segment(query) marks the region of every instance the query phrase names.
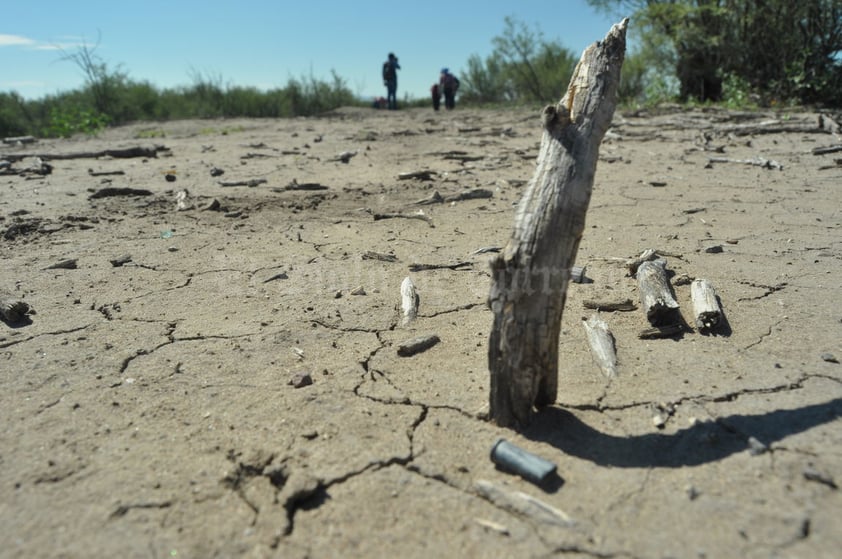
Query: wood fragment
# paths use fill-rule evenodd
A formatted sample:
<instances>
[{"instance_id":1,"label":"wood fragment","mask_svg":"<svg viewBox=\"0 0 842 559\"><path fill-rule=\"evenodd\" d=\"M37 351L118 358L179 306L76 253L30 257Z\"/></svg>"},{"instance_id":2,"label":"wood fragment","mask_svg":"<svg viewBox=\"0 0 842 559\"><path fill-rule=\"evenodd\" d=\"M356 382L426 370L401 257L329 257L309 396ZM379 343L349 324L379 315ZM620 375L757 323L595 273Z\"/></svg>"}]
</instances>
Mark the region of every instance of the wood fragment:
<instances>
[{"instance_id":1,"label":"wood fragment","mask_svg":"<svg viewBox=\"0 0 842 559\"><path fill-rule=\"evenodd\" d=\"M563 97L557 104L546 107L542 113L543 128L539 155L533 175L517 207L512 234L503 252L491 261L492 284L488 301L493 314L493 322L488 345L490 379L489 418L502 427L530 424L534 408L548 406L556 401L558 389L558 355L560 327L570 276L583 232L602 140L613 119L621 68L624 61L628 18L614 25L603 40L594 43L584 51Z\"/></svg>"},{"instance_id":2,"label":"wood fragment","mask_svg":"<svg viewBox=\"0 0 842 559\"><path fill-rule=\"evenodd\" d=\"M415 179L422 180L426 181L431 180L437 175L437 172L430 170L421 170L417 171L403 172L398 174L398 179L401 180Z\"/></svg>"},{"instance_id":3,"label":"wood fragment","mask_svg":"<svg viewBox=\"0 0 842 559\"><path fill-rule=\"evenodd\" d=\"M406 326L416 319L420 300L415 286L410 277L406 277L402 282L400 287L401 299L401 310L402 314L401 325Z\"/></svg>"},{"instance_id":4,"label":"wood fragment","mask_svg":"<svg viewBox=\"0 0 842 559\"><path fill-rule=\"evenodd\" d=\"M126 187L107 187L98 190L89 196L89 199L96 199L109 197L126 196L149 196L153 194L151 191L144 189L138 189Z\"/></svg>"},{"instance_id":5,"label":"wood fragment","mask_svg":"<svg viewBox=\"0 0 842 559\"><path fill-rule=\"evenodd\" d=\"M267 180L262 178L255 178L255 179L235 181L219 181L218 184L223 187L241 187L239 186L254 187L263 184L267 182Z\"/></svg>"},{"instance_id":6,"label":"wood fragment","mask_svg":"<svg viewBox=\"0 0 842 559\"><path fill-rule=\"evenodd\" d=\"M440 342L440 338L435 334L431 334L413 338L400 343L397 348L397 354L402 357L409 357L425 351L431 348Z\"/></svg>"},{"instance_id":7,"label":"wood fragment","mask_svg":"<svg viewBox=\"0 0 842 559\"><path fill-rule=\"evenodd\" d=\"M507 536L511 534L506 526L490 520L479 518L475 518L474 521L480 526L495 532L501 535Z\"/></svg>"},{"instance_id":8,"label":"wood fragment","mask_svg":"<svg viewBox=\"0 0 842 559\"><path fill-rule=\"evenodd\" d=\"M6 292L0 292L0 317L2 317L3 321L10 325L15 325L22 321L31 310L30 306L24 301Z\"/></svg>"},{"instance_id":9,"label":"wood fragment","mask_svg":"<svg viewBox=\"0 0 842 559\"><path fill-rule=\"evenodd\" d=\"M318 183L314 183L310 182L306 183L299 183L294 179L288 184L281 188L273 188L273 192L294 191L312 191L329 190L328 186Z\"/></svg>"},{"instance_id":10,"label":"wood fragment","mask_svg":"<svg viewBox=\"0 0 842 559\"><path fill-rule=\"evenodd\" d=\"M679 305L673 296L668 280L666 270L666 259L643 262L638 268L636 274L640 295L640 301L649 322L654 326L663 325L673 320L675 312Z\"/></svg>"},{"instance_id":11,"label":"wood fragment","mask_svg":"<svg viewBox=\"0 0 842 559\"><path fill-rule=\"evenodd\" d=\"M596 313L583 323L587 336L593 358L596 363L607 378L612 379L617 376L617 360L615 342L613 335L610 331L606 322L602 320Z\"/></svg>"},{"instance_id":12,"label":"wood fragment","mask_svg":"<svg viewBox=\"0 0 842 559\"><path fill-rule=\"evenodd\" d=\"M431 270L442 269L446 269L455 270L466 267L470 267L474 264L470 262L459 262L451 264L437 264L415 263L409 264L409 270L414 272Z\"/></svg>"},{"instance_id":13,"label":"wood fragment","mask_svg":"<svg viewBox=\"0 0 842 559\"><path fill-rule=\"evenodd\" d=\"M493 192L489 190L481 188L474 189L462 192L444 197L443 201L447 203L466 200L493 198Z\"/></svg>"},{"instance_id":14,"label":"wood fragment","mask_svg":"<svg viewBox=\"0 0 842 559\"><path fill-rule=\"evenodd\" d=\"M444 202L444 199L436 189L431 195L425 198L420 199L415 202L416 205L428 205L442 203Z\"/></svg>"},{"instance_id":15,"label":"wood fragment","mask_svg":"<svg viewBox=\"0 0 842 559\"><path fill-rule=\"evenodd\" d=\"M488 253L499 253L502 249L502 247L496 246L490 246L488 247L483 247L476 250L471 253L471 255L476 255Z\"/></svg>"},{"instance_id":16,"label":"wood fragment","mask_svg":"<svg viewBox=\"0 0 842 559\"><path fill-rule=\"evenodd\" d=\"M760 156L750 159L736 159L721 157L713 157L709 158L707 167L711 167L713 163L734 163L758 166L767 169L783 170L783 165L774 160L770 160Z\"/></svg>"},{"instance_id":17,"label":"wood fragment","mask_svg":"<svg viewBox=\"0 0 842 559\"><path fill-rule=\"evenodd\" d=\"M353 157L357 155L358 152L355 150L351 151L345 151L330 159L327 161L338 161L342 163L347 164Z\"/></svg>"},{"instance_id":18,"label":"wood fragment","mask_svg":"<svg viewBox=\"0 0 842 559\"><path fill-rule=\"evenodd\" d=\"M26 135L27 136L7 137L3 138L3 143L13 145L21 145L33 143L37 142L37 140L34 136Z\"/></svg>"},{"instance_id":19,"label":"wood fragment","mask_svg":"<svg viewBox=\"0 0 842 559\"><path fill-rule=\"evenodd\" d=\"M45 270L60 269L77 269L78 265L77 259L66 259L46 267Z\"/></svg>"},{"instance_id":20,"label":"wood fragment","mask_svg":"<svg viewBox=\"0 0 842 559\"><path fill-rule=\"evenodd\" d=\"M710 331L719 326L722 316L721 308L714 288L708 280L699 278L693 281L691 285L691 295L694 311L695 323L700 331Z\"/></svg>"},{"instance_id":21,"label":"wood fragment","mask_svg":"<svg viewBox=\"0 0 842 559\"><path fill-rule=\"evenodd\" d=\"M825 130L829 133L838 136L840 133L840 126L834 119L829 116L825 114L820 114L818 117L818 125L820 129Z\"/></svg>"},{"instance_id":22,"label":"wood fragment","mask_svg":"<svg viewBox=\"0 0 842 559\"><path fill-rule=\"evenodd\" d=\"M835 153L842 151L842 145L834 145L832 146L825 146L813 148L812 153L814 155L823 155Z\"/></svg>"},{"instance_id":23,"label":"wood fragment","mask_svg":"<svg viewBox=\"0 0 842 559\"><path fill-rule=\"evenodd\" d=\"M169 149L163 146L145 147L134 147L114 149L108 149L99 151L68 153L55 153L51 154L47 153L33 154L7 154L3 157L15 162L26 158L35 157L47 160L60 160L108 157L117 158L132 158L141 157L156 158L159 151L169 151Z\"/></svg>"},{"instance_id":24,"label":"wood fragment","mask_svg":"<svg viewBox=\"0 0 842 559\"><path fill-rule=\"evenodd\" d=\"M682 333L684 329L683 325L677 323L660 326L655 326L641 330L638 334L638 339L653 339L670 338Z\"/></svg>"},{"instance_id":25,"label":"wood fragment","mask_svg":"<svg viewBox=\"0 0 842 559\"><path fill-rule=\"evenodd\" d=\"M783 123L778 120L773 119L757 123L739 124L716 127L715 132L722 135L731 134L738 137L750 135L755 135L785 133L798 133L807 134L811 133L822 134L827 134L828 130L824 129L817 123Z\"/></svg>"},{"instance_id":26,"label":"wood fragment","mask_svg":"<svg viewBox=\"0 0 842 559\"><path fill-rule=\"evenodd\" d=\"M583 301L583 306L588 309L604 312L622 312L633 311L637 309L637 305L630 299L627 299L615 301L603 301L587 299Z\"/></svg>"},{"instance_id":27,"label":"wood fragment","mask_svg":"<svg viewBox=\"0 0 842 559\"><path fill-rule=\"evenodd\" d=\"M644 250L639 256L627 260L625 264L631 277L635 276L641 263L661 258L657 250L649 248Z\"/></svg>"},{"instance_id":28,"label":"wood fragment","mask_svg":"<svg viewBox=\"0 0 842 559\"><path fill-rule=\"evenodd\" d=\"M487 480L476 480L474 488L478 495L496 506L516 515L544 524L566 527L571 527L575 522L562 510L552 506L539 499L521 491L508 491Z\"/></svg>"},{"instance_id":29,"label":"wood fragment","mask_svg":"<svg viewBox=\"0 0 842 559\"><path fill-rule=\"evenodd\" d=\"M92 169L88 169L88 174L93 177L110 176L116 176L125 175L125 171L121 170L109 171L95 171Z\"/></svg>"},{"instance_id":30,"label":"wood fragment","mask_svg":"<svg viewBox=\"0 0 842 559\"><path fill-rule=\"evenodd\" d=\"M436 227L430 217L420 211L412 214L388 213L377 213L373 214L374 221L389 219L415 219L427 222L430 227Z\"/></svg>"},{"instance_id":31,"label":"wood fragment","mask_svg":"<svg viewBox=\"0 0 842 559\"><path fill-rule=\"evenodd\" d=\"M573 266L571 269L571 282L582 284L583 283L591 283L591 280L588 279L585 274L586 272L586 267L582 266Z\"/></svg>"},{"instance_id":32,"label":"wood fragment","mask_svg":"<svg viewBox=\"0 0 842 559\"><path fill-rule=\"evenodd\" d=\"M362 260L376 260L380 261L393 263L398 262L398 258L395 255L389 254L380 253L372 251L367 251L362 254Z\"/></svg>"},{"instance_id":33,"label":"wood fragment","mask_svg":"<svg viewBox=\"0 0 842 559\"><path fill-rule=\"evenodd\" d=\"M132 256L129 254L124 254L119 256L109 260L109 261L113 267L120 267L132 261Z\"/></svg>"}]
</instances>

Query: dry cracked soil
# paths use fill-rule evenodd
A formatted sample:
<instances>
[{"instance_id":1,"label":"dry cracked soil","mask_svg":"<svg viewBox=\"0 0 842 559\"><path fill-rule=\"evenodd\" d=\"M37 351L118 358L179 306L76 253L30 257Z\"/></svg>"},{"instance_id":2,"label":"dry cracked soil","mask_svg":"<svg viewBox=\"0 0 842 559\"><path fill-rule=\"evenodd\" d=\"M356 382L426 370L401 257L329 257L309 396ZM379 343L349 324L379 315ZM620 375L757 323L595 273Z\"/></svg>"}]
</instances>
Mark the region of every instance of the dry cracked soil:
<instances>
[{"instance_id":1,"label":"dry cracked soil","mask_svg":"<svg viewBox=\"0 0 842 559\"><path fill-rule=\"evenodd\" d=\"M832 558L842 549L842 422L842 295L842 159L830 148L841 143L816 113L705 110L617 113L602 145L587 223L577 259L588 281L570 286L561 330L559 399L519 432L488 423L489 260L510 236L515 207L535 169L540 137L539 110L382 111L347 108L317 118L140 123L85 137L0 147L0 292L31 309L25 317L0 323L0 557L299 557ZM685 328L665 338L640 338L649 325L626 261L651 248L664 256ZM595 303L626 303L628 309L600 313L615 337L619 376L606 380L593 360L582 323ZM488 452L501 437L557 465L557 476L540 487L495 466ZM689 283L703 277L714 285L724 315L717 329L705 333L695 323ZM400 284L410 276L419 294L418 318L405 326L399 318ZM411 356L396 351L408 339L433 334L440 343Z\"/></svg>"}]
</instances>

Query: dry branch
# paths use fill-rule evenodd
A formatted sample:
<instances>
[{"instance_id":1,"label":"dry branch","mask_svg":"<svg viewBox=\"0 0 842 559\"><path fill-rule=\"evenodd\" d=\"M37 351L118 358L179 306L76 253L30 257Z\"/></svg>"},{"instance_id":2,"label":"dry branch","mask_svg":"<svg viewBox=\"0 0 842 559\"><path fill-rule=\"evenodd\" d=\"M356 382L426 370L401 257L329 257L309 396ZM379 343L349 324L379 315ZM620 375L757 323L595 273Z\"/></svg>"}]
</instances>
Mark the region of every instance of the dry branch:
<instances>
[{"instance_id":1,"label":"dry branch","mask_svg":"<svg viewBox=\"0 0 842 559\"><path fill-rule=\"evenodd\" d=\"M125 158L146 157L153 158L157 157L158 151L169 151L167 147L162 146L146 147L139 147L134 147L114 149L109 149L91 152L83 152L56 154L49 154L45 153L37 154L7 154L2 157L11 161L17 161L27 158L40 158L46 160L56 160L77 159L106 157L119 158Z\"/></svg>"},{"instance_id":2,"label":"dry branch","mask_svg":"<svg viewBox=\"0 0 842 559\"><path fill-rule=\"evenodd\" d=\"M752 165L768 169L783 170L783 166L776 161L767 159L759 156L751 159L736 159L721 157L715 157L709 158L708 166L712 166L713 163L734 163Z\"/></svg>"},{"instance_id":3,"label":"dry branch","mask_svg":"<svg viewBox=\"0 0 842 559\"><path fill-rule=\"evenodd\" d=\"M552 404L556 401L558 378L558 340L566 292L585 223L601 141L613 118L620 72L624 57L627 19L612 27L603 41L595 43L585 50L574 72L566 93L559 103L542 110L543 132L536 170L517 208L512 234L503 252L492 260L492 283L489 300L494 319L489 340L490 397L489 417L503 427L529 424L533 408Z\"/></svg>"}]
</instances>

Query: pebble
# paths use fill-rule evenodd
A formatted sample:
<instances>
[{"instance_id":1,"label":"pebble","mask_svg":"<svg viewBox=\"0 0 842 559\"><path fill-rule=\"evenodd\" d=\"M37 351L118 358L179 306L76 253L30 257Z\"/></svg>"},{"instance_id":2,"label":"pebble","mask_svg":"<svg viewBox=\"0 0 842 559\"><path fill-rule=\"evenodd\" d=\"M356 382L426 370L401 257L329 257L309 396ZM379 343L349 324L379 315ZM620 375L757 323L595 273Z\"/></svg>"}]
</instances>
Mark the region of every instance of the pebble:
<instances>
[{"instance_id":1,"label":"pebble","mask_svg":"<svg viewBox=\"0 0 842 559\"><path fill-rule=\"evenodd\" d=\"M820 355L821 359L827 362L832 363L839 363L839 361L835 356L834 354L827 352Z\"/></svg>"},{"instance_id":2,"label":"pebble","mask_svg":"<svg viewBox=\"0 0 842 559\"><path fill-rule=\"evenodd\" d=\"M770 450L768 446L752 436L748 440L749 451L752 456L756 456L764 453Z\"/></svg>"},{"instance_id":3,"label":"pebble","mask_svg":"<svg viewBox=\"0 0 842 559\"><path fill-rule=\"evenodd\" d=\"M313 384L312 376L307 372L298 372L293 374L288 384L293 386L295 388L300 388L308 386Z\"/></svg>"}]
</instances>

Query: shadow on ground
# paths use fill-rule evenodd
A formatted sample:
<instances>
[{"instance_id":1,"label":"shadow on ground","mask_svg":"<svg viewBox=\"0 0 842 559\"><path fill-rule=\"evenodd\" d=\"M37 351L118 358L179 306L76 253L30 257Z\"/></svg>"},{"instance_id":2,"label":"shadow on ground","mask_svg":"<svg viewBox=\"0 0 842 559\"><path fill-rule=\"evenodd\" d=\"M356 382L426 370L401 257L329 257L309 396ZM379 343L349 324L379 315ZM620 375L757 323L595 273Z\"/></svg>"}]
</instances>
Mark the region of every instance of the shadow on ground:
<instances>
[{"instance_id":1,"label":"shadow on ground","mask_svg":"<svg viewBox=\"0 0 842 559\"><path fill-rule=\"evenodd\" d=\"M550 444L565 453L605 466L625 468L675 468L700 465L723 459L731 455L748 449L750 436L767 446L791 436L842 417L842 397L823 403L787 410L779 410L757 415L734 415L699 423L671 434L655 433L625 437L603 433L589 426L569 411L554 407L545 409L536 416L531 426L522 433L526 438Z\"/></svg>"}]
</instances>

